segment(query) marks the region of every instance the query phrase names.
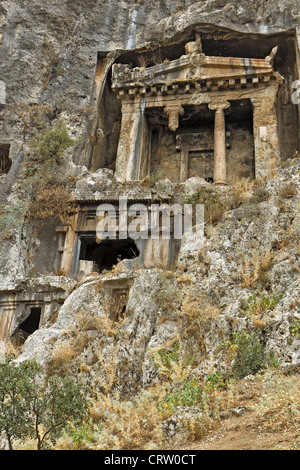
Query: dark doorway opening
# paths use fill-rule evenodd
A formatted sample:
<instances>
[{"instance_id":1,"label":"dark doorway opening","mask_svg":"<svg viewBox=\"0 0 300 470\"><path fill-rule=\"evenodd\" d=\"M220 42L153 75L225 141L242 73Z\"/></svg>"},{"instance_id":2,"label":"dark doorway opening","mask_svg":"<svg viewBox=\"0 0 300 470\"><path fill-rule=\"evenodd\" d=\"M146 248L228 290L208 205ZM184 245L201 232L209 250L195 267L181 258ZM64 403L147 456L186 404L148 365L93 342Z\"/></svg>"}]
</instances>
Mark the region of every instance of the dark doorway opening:
<instances>
[{"instance_id":1,"label":"dark doorway opening","mask_svg":"<svg viewBox=\"0 0 300 470\"><path fill-rule=\"evenodd\" d=\"M41 316L41 307L31 307L29 316L20 324L15 333L12 337L13 344L17 346L21 346L32 333L39 329L39 327Z\"/></svg>"},{"instance_id":2,"label":"dark doorway opening","mask_svg":"<svg viewBox=\"0 0 300 470\"><path fill-rule=\"evenodd\" d=\"M96 244L95 237L89 237L81 238L81 247L79 259L82 260L93 261L100 273L104 270L109 270L120 261L126 259L132 259L139 256L139 251L133 239L119 240L105 240Z\"/></svg>"},{"instance_id":3,"label":"dark doorway opening","mask_svg":"<svg viewBox=\"0 0 300 470\"><path fill-rule=\"evenodd\" d=\"M31 334L39 328L40 319L41 315L41 308L39 307L35 307L30 309L30 314L27 318L19 327L25 334L29 335Z\"/></svg>"},{"instance_id":4,"label":"dark doorway opening","mask_svg":"<svg viewBox=\"0 0 300 470\"><path fill-rule=\"evenodd\" d=\"M9 171L11 167L12 163L11 159L9 158L10 144L2 144L4 143L0 144L0 175L3 174L7 174Z\"/></svg>"}]
</instances>

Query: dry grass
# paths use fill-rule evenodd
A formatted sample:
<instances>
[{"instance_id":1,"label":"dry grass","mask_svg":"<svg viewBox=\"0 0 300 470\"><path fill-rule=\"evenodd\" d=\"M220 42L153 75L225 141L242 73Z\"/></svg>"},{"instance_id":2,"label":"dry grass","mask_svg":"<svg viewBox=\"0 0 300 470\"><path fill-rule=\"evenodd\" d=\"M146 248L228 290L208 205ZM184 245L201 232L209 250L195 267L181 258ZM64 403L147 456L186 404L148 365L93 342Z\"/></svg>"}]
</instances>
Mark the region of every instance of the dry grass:
<instances>
[{"instance_id":1,"label":"dry grass","mask_svg":"<svg viewBox=\"0 0 300 470\"><path fill-rule=\"evenodd\" d=\"M262 280L264 273L268 271L272 264L274 259L274 254L271 248L267 248L263 249L261 248L252 250L252 255L250 256L242 253L239 257L239 268L241 279L241 286L247 288L252 287L258 280Z\"/></svg>"},{"instance_id":2,"label":"dry grass","mask_svg":"<svg viewBox=\"0 0 300 470\"><path fill-rule=\"evenodd\" d=\"M62 363L68 363L75 357L76 351L72 344L71 345L68 341L64 342L60 341L56 342L53 350L54 366L56 370L57 369L61 366Z\"/></svg>"},{"instance_id":3,"label":"dry grass","mask_svg":"<svg viewBox=\"0 0 300 470\"><path fill-rule=\"evenodd\" d=\"M231 184L229 193L230 199L230 205L232 209L239 207L243 203L248 202L251 196L254 186L254 180L247 178L243 178L241 179L237 179Z\"/></svg>"},{"instance_id":4,"label":"dry grass","mask_svg":"<svg viewBox=\"0 0 300 470\"><path fill-rule=\"evenodd\" d=\"M14 110L18 117L22 126L24 136L29 135L41 126L41 123L48 121L52 118L54 113L54 109L52 106L43 104L31 104L29 105L21 104L16 105Z\"/></svg>"},{"instance_id":5,"label":"dry grass","mask_svg":"<svg viewBox=\"0 0 300 470\"><path fill-rule=\"evenodd\" d=\"M123 450L159 448L163 440L163 434L161 426L162 418L158 412L157 403L161 390L156 387L143 392L140 396L136 396L134 400L122 401L115 399L110 396L100 396L94 403L92 415L94 421L103 423L103 429L97 444L96 448L104 450L113 449L113 448Z\"/></svg>"},{"instance_id":6,"label":"dry grass","mask_svg":"<svg viewBox=\"0 0 300 470\"><path fill-rule=\"evenodd\" d=\"M296 186L292 183L287 183L289 184L284 185L282 189L279 191L279 195L284 198L288 199L293 197L297 195L298 194Z\"/></svg>"},{"instance_id":7,"label":"dry grass","mask_svg":"<svg viewBox=\"0 0 300 470\"><path fill-rule=\"evenodd\" d=\"M104 357L100 344L95 356L102 382L93 386L93 405L91 411L90 437L86 444L75 442L71 435L66 435L56 444L56 449L74 449L85 448L107 450L115 449L124 450L161 449L170 445L163 430L162 424L166 417L157 405L164 400L167 395L171 393L192 377L195 365L185 364L181 361L181 337L175 336L169 341L152 350L153 356L161 381L150 388L134 395L128 399L119 396L114 387L117 379L118 363L118 353L117 346L113 341L110 346L110 357ZM191 441L199 439L203 440L208 432L214 432L222 422L221 415L232 416L230 410L240 406L245 406L252 411L260 428L272 432L299 427L300 405L299 376L283 376L279 371L269 371L232 383L220 388L209 387L199 381L199 386L203 389L205 396L201 419L188 418L184 424L184 431L177 443L190 445ZM56 359L73 361L88 339L85 334L95 328L103 334L115 335L120 325L113 322L108 316L88 317L83 310L77 318L78 322L67 343L59 343L55 349ZM195 292L185 297L184 306L184 315L193 328L202 328L201 315L204 322L216 318L218 310L205 299L197 298ZM79 379L81 371L90 372L90 367L81 360L77 363ZM199 316L199 304L202 308Z\"/></svg>"},{"instance_id":8,"label":"dry grass","mask_svg":"<svg viewBox=\"0 0 300 470\"><path fill-rule=\"evenodd\" d=\"M91 366L85 363L83 352L91 345L92 340L94 344L93 348L94 354L93 363L97 363L101 370L101 386L106 393L110 393L117 379L117 356L118 350L114 340L123 324L126 321L126 317L115 320L115 316L111 314L116 306L114 299L108 298L102 314L97 314L87 311L83 306L80 311L74 315L74 324L65 334L61 341L57 342L53 348L52 359L48 365L48 374L55 373L63 376L70 371L71 367L77 374L80 379L83 372L90 372ZM112 338L112 342L110 354L110 359L104 358L101 352L101 342L103 338ZM95 340L95 335L92 333L96 333L97 342Z\"/></svg>"},{"instance_id":9,"label":"dry grass","mask_svg":"<svg viewBox=\"0 0 300 470\"><path fill-rule=\"evenodd\" d=\"M112 345L109 358L104 358L103 354L100 349L101 348L96 348L95 355L96 353L97 360L101 368L101 388L108 397L113 391L115 385L118 379L118 345Z\"/></svg>"},{"instance_id":10,"label":"dry grass","mask_svg":"<svg viewBox=\"0 0 300 470\"><path fill-rule=\"evenodd\" d=\"M211 324L220 314L220 310L207 299L206 296L198 292L197 289L191 290L190 289L186 291L182 304L181 311L182 328L184 332L183 335L186 341L190 336L196 338L198 347L199 354L205 354L206 349L205 346L205 336Z\"/></svg>"},{"instance_id":11,"label":"dry grass","mask_svg":"<svg viewBox=\"0 0 300 470\"><path fill-rule=\"evenodd\" d=\"M262 428L269 431L282 431L294 429L300 429L300 398L299 375L291 376L285 376L281 374L270 371L263 376L263 392L259 402L256 408L256 413L258 414Z\"/></svg>"},{"instance_id":12,"label":"dry grass","mask_svg":"<svg viewBox=\"0 0 300 470\"><path fill-rule=\"evenodd\" d=\"M59 220L63 223L65 223L69 220L70 214L73 208L73 204L70 198L70 194L65 187L58 185L46 185L40 188L33 200L29 202L28 209L26 216L29 221L44 221L50 219L55 219Z\"/></svg>"},{"instance_id":13,"label":"dry grass","mask_svg":"<svg viewBox=\"0 0 300 470\"><path fill-rule=\"evenodd\" d=\"M192 291L188 290L184 298L181 311L188 318L189 327L193 330L194 328L198 329L202 325L208 321L215 319L220 314L220 310L210 302L208 300L204 295L200 295L196 291Z\"/></svg>"},{"instance_id":14,"label":"dry grass","mask_svg":"<svg viewBox=\"0 0 300 470\"><path fill-rule=\"evenodd\" d=\"M288 376L278 371L269 371L253 376L246 377L242 380L230 385L227 390L223 390L218 396L221 400L230 393L233 399L224 404L224 411L222 420L215 420L213 428L208 435L194 443L190 443L187 439L181 447L177 446L173 449L196 450L300 450L299 416L300 412L299 379L299 374ZM238 406L244 410L244 414L238 415L230 411Z\"/></svg>"},{"instance_id":15,"label":"dry grass","mask_svg":"<svg viewBox=\"0 0 300 470\"><path fill-rule=\"evenodd\" d=\"M287 376L278 370L268 370L254 376L250 376L238 381L230 383L225 387L205 389L206 398L201 411L201 418L187 417L184 421L185 431L175 436L174 440L168 442L162 426L165 418L159 411L157 405L171 389L169 384L158 384L127 400L110 394L95 393L91 410L91 421L83 430L83 440L79 443L67 432L57 443L54 450L75 450L87 448L97 450L153 450L178 448L187 449L204 447L208 449L229 448L233 445L237 449L250 448L246 437L250 435L253 442L250 446L254 451L256 444L258 449L273 449L276 442L283 442L288 449L299 448L300 404L299 374ZM19 448L23 449L31 449L31 442L29 441ZM244 414L238 416L235 412L239 407L245 410Z\"/></svg>"},{"instance_id":16,"label":"dry grass","mask_svg":"<svg viewBox=\"0 0 300 470\"><path fill-rule=\"evenodd\" d=\"M1 363L2 355L6 354L7 355L11 355L15 357L19 357L18 356L22 351L22 346L19 346L17 343L16 345L13 338L10 340L4 340L0 339L0 365Z\"/></svg>"}]
</instances>

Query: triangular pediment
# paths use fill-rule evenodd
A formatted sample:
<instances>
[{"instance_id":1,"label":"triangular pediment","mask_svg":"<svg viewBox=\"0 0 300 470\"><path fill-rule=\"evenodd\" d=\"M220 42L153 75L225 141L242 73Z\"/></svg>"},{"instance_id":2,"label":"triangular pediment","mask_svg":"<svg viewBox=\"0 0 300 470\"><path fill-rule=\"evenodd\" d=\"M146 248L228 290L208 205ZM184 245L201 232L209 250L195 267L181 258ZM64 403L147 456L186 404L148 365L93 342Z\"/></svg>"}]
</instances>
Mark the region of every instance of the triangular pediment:
<instances>
[{"instance_id":1,"label":"triangular pediment","mask_svg":"<svg viewBox=\"0 0 300 470\"><path fill-rule=\"evenodd\" d=\"M203 52L195 52L184 55L178 59L166 62L146 68L140 67L132 68L126 64L116 64L113 66L112 83L112 88L116 91L120 90L141 89L145 89L158 86L164 87L163 91L167 91L167 86L179 86L197 83L198 82L214 82L221 83L225 81L231 86L238 82L241 84L246 83L251 83L256 84L261 82L266 83L273 77L277 80L281 80L280 75L274 71L273 65L273 61L278 48L274 48L269 56L263 59L251 58L206 56Z\"/></svg>"}]
</instances>

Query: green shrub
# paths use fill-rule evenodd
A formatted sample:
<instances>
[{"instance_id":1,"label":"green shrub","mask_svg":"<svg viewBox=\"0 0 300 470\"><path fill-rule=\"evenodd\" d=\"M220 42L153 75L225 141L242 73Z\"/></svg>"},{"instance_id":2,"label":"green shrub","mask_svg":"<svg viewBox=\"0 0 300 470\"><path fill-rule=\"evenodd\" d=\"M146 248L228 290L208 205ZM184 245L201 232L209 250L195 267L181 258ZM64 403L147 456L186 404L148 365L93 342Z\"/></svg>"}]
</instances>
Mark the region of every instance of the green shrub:
<instances>
[{"instance_id":1,"label":"green shrub","mask_svg":"<svg viewBox=\"0 0 300 470\"><path fill-rule=\"evenodd\" d=\"M264 347L259 338L257 333L255 332L233 332L233 341L226 345L234 349L234 358L232 368L229 374L235 378L240 379L248 375L256 374L260 370L265 368L268 366L273 367L277 366L273 352L266 353Z\"/></svg>"},{"instance_id":2,"label":"green shrub","mask_svg":"<svg viewBox=\"0 0 300 470\"><path fill-rule=\"evenodd\" d=\"M15 438L23 442L27 437L32 437L34 433L31 420L29 419L30 411L30 404L34 393L35 381L36 377L41 373L41 368L36 363L29 361L21 363L18 367L13 365L11 356L6 356L4 361L0 365L0 431L7 439L9 450L13 450L13 442Z\"/></svg>"},{"instance_id":3,"label":"green shrub","mask_svg":"<svg viewBox=\"0 0 300 470\"><path fill-rule=\"evenodd\" d=\"M217 371L214 372L209 374L207 374L205 381L206 387L208 390L221 388L226 386L227 385L229 381L228 377L225 376L227 375Z\"/></svg>"},{"instance_id":4,"label":"green shrub","mask_svg":"<svg viewBox=\"0 0 300 470\"><path fill-rule=\"evenodd\" d=\"M283 298L283 294L279 295L278 297L274 296L270 296L268 297L263 294L260 298L255 295L251 296L249 299L245 308L245 310L254 315L261 314L269 310L273 310Z\"/></svg>"},{"instance_id":5,"label":"green shrub","mask_svg":"<svg viewBox=\"0 0 300 470\"><path fill-rule=\"evenodd\" d=\"M191 379L193 380L184 379L183 382L180 386L180 388L171 393L166 395L162 401L158 402L158 407L159 411L163 414L167 413L170 414L174 413L178 407L189 407L197 405L201 405L201 399L203 391L196 378Z\"/></svg>"},{"instance_id":6,"label":"green shrub","mask_svg":"<svg viewBox=\"0 0 300 470\"><path fill-rule=\"evenodd\" d=\"M162 364L165 368L170 369L172 365L172 363L179 364L179 345L180 347L179 341L176 341L173 346L171 350L163 350L158 351Z\"/></svg>"},{"instance_id":7,"label":"green shrub","mask_svg":"<svg viewBox=\"0 0 300 470\"><path fill-rule=\"evenodd\" d=\"M57 167L62 161L64 152L74 144L75 140L70 137L66 124L62 120L58 120L53 125L47 126L44 122L40 129L33 137L30 144L31 153L26 164L24 177L24 186L28 188L28 194L32 194L28 206L28 210L26 215L28 220L33 220L42 222L48 219L56 219L64 223L72 209L72 205L70 200L69 181L63 178L57 179L58 172Z\"/></svg>"},{"instance_id":8,"label":"green shrub","mask_svg":"<svg viewBox=\"0 0 300 470\"><path fill-rule=\"evenodd\" d=\"M93 422L89 421L78 426L76 423L72 423L67 429L67 434L71 437L73 442L78 448L82 448L89 443L97 441L98 434L102 431L102 424L100 423L96 426L94 426Z\"/></svg>"},{"instance_id":9,"label":"green shrub","mask_svg":"<svg viewBox=\"0 0 300 470\"><path fill-rule=\"evenodd\" d=\"M300 339L300 319L293 319L290 325L290 331L291 335L297 338L298 339Z\"/></svg>"},{"instance_id":10,"label":"green shrub","mask_svg":"<svg viewBox=\"0 0 300 470\"><path fill-rule=\"evenodd\" d=\"M16 205L12 205L0 204L0 232L3 238L9 238L12 234L14 230L19 228L22 225L25 213L27 209L25 203L20 203Z\"/></svg>"},{"instance_id":11,"label":"green shrub","mask_svg":"<svg viewBox=\"0 0 300 470\"><path fill-rule=\"evenodd\" d=\"M63 120L59 120L50 126L43 124L41 130L34 135L30 143L30 147L32 155L32 159L35 164L42 165L51 166L55 163L58 164L61 162L64 152L74 144L74 139L70 137L66 125Z\"/></svg>"}]
</instances>

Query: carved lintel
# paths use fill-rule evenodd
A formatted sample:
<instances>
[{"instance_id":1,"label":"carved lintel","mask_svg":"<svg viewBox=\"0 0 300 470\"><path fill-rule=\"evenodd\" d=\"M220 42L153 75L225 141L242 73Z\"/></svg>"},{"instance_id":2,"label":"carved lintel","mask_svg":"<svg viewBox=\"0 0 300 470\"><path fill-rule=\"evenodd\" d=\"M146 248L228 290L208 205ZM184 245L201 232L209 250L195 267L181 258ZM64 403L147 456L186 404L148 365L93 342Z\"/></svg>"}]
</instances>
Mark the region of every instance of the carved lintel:
<instances>
[{"instance_id":1,"label":"carved lintel","mask_svg":"<svg viewBox=\"0 0 300 470\"><path fill-rule=\"evenodd\" d=\"M184 110L182 106L179 104L172 106L167 106L164 108L164 112L169 116L168 126L171 131L175 132L179 126L179 116L184 114Z\"/></svg>"}]
</instances>

